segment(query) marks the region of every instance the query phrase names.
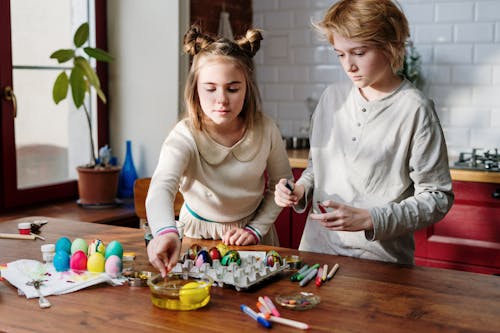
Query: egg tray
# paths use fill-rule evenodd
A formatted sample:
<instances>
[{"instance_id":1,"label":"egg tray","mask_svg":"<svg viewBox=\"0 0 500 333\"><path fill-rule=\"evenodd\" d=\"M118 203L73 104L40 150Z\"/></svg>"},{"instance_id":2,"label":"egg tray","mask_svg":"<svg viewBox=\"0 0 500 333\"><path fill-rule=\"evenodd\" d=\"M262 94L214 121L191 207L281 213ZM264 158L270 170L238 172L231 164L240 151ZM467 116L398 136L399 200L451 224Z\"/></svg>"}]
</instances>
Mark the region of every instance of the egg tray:
<instances>
[{"instance_id":1,"label":"egg tray","mask_svg":"<svg viewBox=\"0 0 500 333\"><path fill-rule=\"evenodd\" d=\"M233 286L238 291L245 290L259 284L264 281L276 276L281 272L288 269L288 264L282 264L275 262L273 267L266 266L264 262L254 257L242 258L241 266L234 262L226 266L221 265L219 260L213 260L212 264L208 263L203 263L200 267L195 266L194 261L189 259L186 260L182 263L178 263L171 272L178 273L184 273L194 277L201 277L205 275L213 279L216 284L220 287L227 285Z\"/></svg>"}]
</instances>

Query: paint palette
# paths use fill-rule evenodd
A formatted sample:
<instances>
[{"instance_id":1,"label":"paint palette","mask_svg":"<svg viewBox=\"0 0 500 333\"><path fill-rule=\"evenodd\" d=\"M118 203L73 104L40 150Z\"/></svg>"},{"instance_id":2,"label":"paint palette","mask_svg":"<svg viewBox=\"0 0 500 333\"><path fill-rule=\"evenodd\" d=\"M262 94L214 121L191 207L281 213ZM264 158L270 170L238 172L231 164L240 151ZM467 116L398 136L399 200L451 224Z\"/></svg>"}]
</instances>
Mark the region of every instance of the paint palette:
<instances>
[{"instance_id":1,"label":"paint palette","mask_svg":"<svg viewBox=\"0 0 500 333\"><path fill-rule=\"evenodd\" d=\"M266 265L260 252L256 252L255 256L248 253L249 251L245 251L245 255L241 255L241 266L233 262L226 266L222 265L218 259L212 261L212 263L204 263L199 266L195 265L195 260L187 259L182 263L178 263L171 272L176 273L183 273L198 277L209 276L218 286L222 287L226 285L232 286L238 291L250 288L264 281L276 276L281 272L288 268L288 264L281 264L276 261L272 267Z\"/></svg>"}]
</instances>

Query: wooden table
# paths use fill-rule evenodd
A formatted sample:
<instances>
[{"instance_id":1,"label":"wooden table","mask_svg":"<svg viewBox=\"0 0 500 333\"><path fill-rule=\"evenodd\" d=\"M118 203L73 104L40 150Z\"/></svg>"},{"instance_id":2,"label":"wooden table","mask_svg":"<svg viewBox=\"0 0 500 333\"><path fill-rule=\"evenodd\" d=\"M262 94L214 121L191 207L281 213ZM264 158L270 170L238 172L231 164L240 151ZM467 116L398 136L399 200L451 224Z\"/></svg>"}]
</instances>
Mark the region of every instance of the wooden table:
<instances>
[{"instance_id":1,"label":"wooden table","mask_svg":"<svg viewBox=\"0 0 500 333\"><path fill-rule=\"evenodd\" d=\"M318 288L313 283L301 288L296 282L291 282L286 274L280 278L269 281L252 290L238 292L232 287L213 287L211 302L202 309L187 312L163 310L152 306L149 288L101 285L59 296L49 296L52 307L45 309L39 308L37 300L17 295L17 290L5 280L0 283L0 332L149 332L158 331L181 332L254 332L267 330L239 310L239 305L244 303L254 308L258 296L267 295L273 299L279 294L289 294L301 291L313 292L321 297L321 303L315 308L305 311L295 311L278 307L283 317L306 322L312 326L310 331L339 332L500 332L500 277L456 271L422 267L406 267L387 263L343 257L301 252L283 248L275 248L281 255L300 254L306 263L340 264L340 268L333 280ZM153 270L148 262L142 232L136 229L49 218L49 223L43 227L41 235L46 237L46 242L54 243L59 237L66 236L72 239L80 237L88 241L98 238L107 243L114 239L122 242L126 251L135 251L137 255L136 265L141 269ZM0 239L0 262L4 263L23 258L41 259L40 245L46 243L41 241ZM0 232L17 232L17 223L31 219L24 218L0 223ZM273 323L272 332L291 332L300 330ZM201 246L212 246L215 242L195 240ZM258 250L269 249L262 246L244 248ZM184 248L189 247L193 240L185 240Z\"/></svg>"}]
</instances>

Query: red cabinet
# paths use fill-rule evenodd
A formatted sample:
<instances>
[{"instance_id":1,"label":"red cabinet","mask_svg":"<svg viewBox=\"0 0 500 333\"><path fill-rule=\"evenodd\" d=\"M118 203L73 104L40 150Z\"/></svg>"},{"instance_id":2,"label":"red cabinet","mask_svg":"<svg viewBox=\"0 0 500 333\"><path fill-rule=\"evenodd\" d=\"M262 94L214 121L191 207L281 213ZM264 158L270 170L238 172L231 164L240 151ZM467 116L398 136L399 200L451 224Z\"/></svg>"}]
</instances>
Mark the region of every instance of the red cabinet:
<instances>
[{"instance_id":1,"label":"red cabinet","mask_svg":"<svg viewBox=\"0 0 500 333\"><path fill-rule=\"evenodd\" d=\"M284 208L278 217L275 223L280 242L280 246L289 248L298 249L307 218L309 207L304 213L297 213L291 208ZM304 169L298 168L294 168L292 169L295 180L297 180L301 175Z\"/></svg>"},{"instance_id":2,"label":"red cabinet","mask_svg":"<svg viewBox=\"0 0 500 333\"><path fill-rule=\"evenodd\" d=\"M454 205L444 219L430 227L416 232L415 237L416 246L415 259L417 265L456 269L474 272L491 274L492 273L500 274L500 199L495 198L491 195L500 188L500 184L458 181L453 181L453 188L455 195Z\"/></svg>"}]
</instances>

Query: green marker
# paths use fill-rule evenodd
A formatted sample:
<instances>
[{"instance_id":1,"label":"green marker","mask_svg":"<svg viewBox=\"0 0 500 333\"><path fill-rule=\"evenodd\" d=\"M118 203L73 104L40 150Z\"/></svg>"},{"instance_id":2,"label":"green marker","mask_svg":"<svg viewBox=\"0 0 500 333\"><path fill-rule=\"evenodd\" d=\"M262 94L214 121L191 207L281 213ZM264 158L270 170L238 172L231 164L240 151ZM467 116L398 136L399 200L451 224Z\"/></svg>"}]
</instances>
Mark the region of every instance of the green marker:
<instances>
[{"instance_id":1,"label":"green marker","mask_svg":"<svg viewBox=\"0 0 500 333\"><path fill-rule=\"evenodd\" d=\"M305 277L312 271L315 269L318 269L320 266L320 264L315 264L312 266L304 272L298 275L296 278L297 281L301 281Z\"/></svg>"},{"instance_id":2,"label":"green marker","mask_svg":"<svg viewBox=\"0 0 500 333\"><path fill-rule=\"evenodd\" d=\"M292 275L290 279L292 280L290 281L297 281L298 274L299 276L300 274L305 272L309 267L306 263L301 269Z\"/></svg>"}]
</instances>

